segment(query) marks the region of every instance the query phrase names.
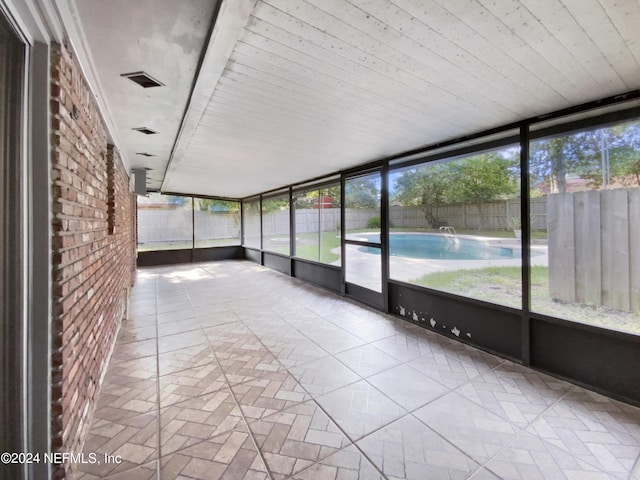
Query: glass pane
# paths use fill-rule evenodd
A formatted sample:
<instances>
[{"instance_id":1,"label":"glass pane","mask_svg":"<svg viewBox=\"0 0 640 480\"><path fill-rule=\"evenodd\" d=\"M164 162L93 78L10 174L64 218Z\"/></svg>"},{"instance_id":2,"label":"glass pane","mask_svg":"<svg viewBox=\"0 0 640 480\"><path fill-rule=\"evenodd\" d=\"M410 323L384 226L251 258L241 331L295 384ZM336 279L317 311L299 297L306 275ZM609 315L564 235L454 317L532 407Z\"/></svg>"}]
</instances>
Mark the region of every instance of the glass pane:
<instances>
[{"instance_id":1,"label":"glass pane","mask_svg":"<svg viewBox=\"0 0 640 480\"><path fill-rule=\"evenodd\" d=\"M294 194L295 230L296 234L295 243L295 257L316 261L320 260L320 213L321 209L318 208L319 194L319 190L315 190L307 192Z\"/></svg>"},{"instance_id":2,"label":"glass pane","mask_svg":"<svg viewBox=\"0 0 640 480\"><path fill-rule=\"evenodd\" d=\"M532 208L531 229L548 234L548 241L533 245L532 249L549 254L531 258L535 261L531 275L531 309L536 312L640 335L640 244L637 240L640 236L640 120L536 141L531 143L530 182Z\"/></svg>"},{"instance_id":3,"label":"glass pane","mask_svg":"<svg viewBox=\"0 0 640 480\"><path fill-rule=\"evenodd\" d=\"M380 201L381 177L379 173L376 173L346 180L345 185L345 220L346 238L348 239L368 241L380 243Z\"/></svg>"},{"instance_id":4,"label":"glass pane","mask_svg":"<svg viewBox=\"0 0 640 480\"><path fill-rule=\"evenodd\" d=\"M347 282L361 286L377 292L382 292L381 255L381 249L376 247L364 247L356 245L346 244L346 257L345 266L346 264L345 278Z\"/></svg>"},{"instance_id":5,"label":"glass pane","mask_svg":"<svg viewBox=\"0 0 640 480\"><path fill-rule=\"evenodd\" d=\"M194 217L195 247L200 248L220 246L236 245L240 245L240 206L239 202L210 199L194 198Z\"/></svg>"},{"instance_id":6,"label":"glass pane","mask_svg":"<svg viewBox=\"0 0 640 480\"><path fill-rule=\"evenodd\" d=\"M287 193L280 195L263 199L262 206L263 238L263 250L286 255L290 255L290 216L289 195Z\"/></svg>"},{"instance_id":7,"label":"glass pane","mask_svg":"<svg viewBox=\"0 0 640 480\"><path fill-rule=\"evenodd\" d=\"M191 249L193 245L192 197L186 197L151 193L146 197L138 197L138 251L181 249Z\"/></svg>"},{"instance_id":8,"label":"glass pane","mask_svg":"<svg viewBox=\"0 0 640 480\"><path fill-rule=\"evenodd\" d=\"M243 201L243 220L244 246L252 248L260 249L261 245L260 236L260 224L261 220L260 211L260 203L258 199L250 201Z\"/></svg>"},{"instance_id":9,"label":"glass pane","mask_svg":"<svg viewBox=\"0 0 640 480\"><path fill-rule=\"evenodd\" d=\"M505 148L497 151L415 166L391 172L389 177L390 193L390 278L397 280L517 308L522 308L520 202L518 197L520 181L519 148Z\"/></svg>"},{"instance_id":10,"label":"glass pane","mask_svg":"<svg viewBox=\"0 0 640 480\"><path fill-rule=\"evenodd\" d=\"M296 257L340 266L340 184L326 188L298 193L294 196L294 201L296 229Z\"/></svg>"},{"instance_id":11,"label":"glass pane","mask_svg":"<svg viewBox=\"0 0 640 480\"><path fill-rule=\"evenodd\" d=\"M336 184L320 190L320 196L321 200L319 209L321 230L320 255L320 262L335 265L341 265L341 247L340 224L341 207L340 200L340 184Z\"/></svg>"}]
</instances>

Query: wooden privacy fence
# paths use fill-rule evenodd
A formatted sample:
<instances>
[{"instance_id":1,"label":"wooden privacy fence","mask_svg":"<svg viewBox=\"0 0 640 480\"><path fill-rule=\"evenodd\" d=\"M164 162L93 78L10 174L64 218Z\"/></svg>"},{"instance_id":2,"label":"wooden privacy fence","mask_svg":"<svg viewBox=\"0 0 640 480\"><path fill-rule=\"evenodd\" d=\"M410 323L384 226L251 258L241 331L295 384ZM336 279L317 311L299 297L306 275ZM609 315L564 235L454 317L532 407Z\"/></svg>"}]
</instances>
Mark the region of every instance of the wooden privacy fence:
<instances>
[{"instance_id":1,"label":"wooden privacy fence","mask_svg":"<svg viewBox=\"0 0 640 480\"><path fill-rule=\"evenodd\" d=\"M192 219L195 223L195 240L201 240L235 238L239 236L239 213L229 212L196 211L192 213L190 209L140 209L138 211L138 240L140 244L159 242L183 242L192 240Z\"/></svg>"},{"instance_id":2,"label":"wooden privacy fence","mask_svg":"<svg viewBox=\"0 0 640 480\"><path fill-rule=\"evenodd\" d=\"M443 206L438 209L437 216L441 223L460 229L478 229L481 225L484 230L509 230L513 228L512 218L520 218L520 200L505 200L480 204L455 204ZM340 225L340 208L330 208L328 209L296 209L295 214L296 234L312 233L320 230L324 232L337 230ZM391 206L389 219L393 228L429 228L423 207L418 206ZM289 223L289 212L285 210L267 213L264 217L263 230L266 235L280 235L288 233ZM345 221L348 231L366 228L371 218L379 217L379 210L345 208ZM542 197L530 199L531 225L534 230L546 230L546 198Z\"/></svg>"},{"instance_id":3,"label":"wooden privacy fence","mask_svg":"<svg viewBox=\"0 0 640 480\"><path fill-rule=\"evenodd\" d=\"M520 219L520 201L516 199L476 204L457 204L445 205L431 211L430 213L439 219L440 224L454 227L460 229L477 229L481 228L487 230L509 230L513 228L512 219ZM427 222L424 208L417 206L413 207L391 206L389 219L394 227L417 228L425 228L429 226ZM535 230L546 230L546 197L530 199L531 227Z\"/></svg>"},{"instance_id":4,"label":"wooden privacy fence","mask_svg":"<svg viewBox=\"0 0 640 480\"><path fill-rule=\"evenodd\" d=\"M640 311L640 188L630 188L548 195L547 205L549 266L549 289L550 297L561 301L576 302L626 311Z\"/></svg>"},{"instance_id":5,"label":"wooden privacy fence","mask_svg":"<svg viewBox=\"0 0 640 480\"><path fill-rule=\"evenodd\" d=\"M320 231L326 232L331 231L337 231L340 227L340 208L325 208L323 209L295 209L295 216L296 234L314 233ZM264 215L263 226L263 231L265 235L278 235L287 234L289 229L289 210L281 210ZM366 228L370 219L379 216L379 211L376 209L353 209L347 208L345 211L345 221L347 226L347 230L359 229Z\"/></svg>"},{"instance_id":6,"label":"wooden privacy fence","mask_svg":"<svg viewBox=\"0 0 640 480\"><path fill-rule=\"evenodd\" d=\"M518 200L510 200L480 204L458 204L443 206L438 209L437 216L442 223L460 229L477 229L482 223L483 229L507 230L512 228L510 218L520 216L520 204ZM138 211L139 242L144 243L180 241L189 241L192 235L191 228L192 215L189 209L142 209ZM238 236L239 225L237 212L213 212L195 210L194 215L196 240L231 238ZM340 227L340 208L328 208L324 209L295 209L296 234L335 231ZM394 228L429 228L423 207L390 206L390 221ZM289 227L289 210L279 210L264 214L262 228L265 236L288 235ZM348 230L364 229L368 226L369 220L380 215L379 209L362 209L346 208L345 213L345 220ZM535 230L544 230L546 226L545 198L531 199L532 225ZM260 215L256 212L245 212L245 237L259 236L260 226Z\"/></svg>"}]
</instances>

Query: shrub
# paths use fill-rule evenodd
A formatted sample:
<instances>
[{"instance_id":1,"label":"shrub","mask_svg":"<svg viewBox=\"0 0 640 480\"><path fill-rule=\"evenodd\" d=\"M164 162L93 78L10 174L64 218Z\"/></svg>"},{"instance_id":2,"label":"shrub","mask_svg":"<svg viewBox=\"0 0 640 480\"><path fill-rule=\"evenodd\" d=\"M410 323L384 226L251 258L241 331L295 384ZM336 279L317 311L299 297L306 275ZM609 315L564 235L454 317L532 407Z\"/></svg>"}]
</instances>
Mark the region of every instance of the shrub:
<instances>
[{"instance_id":1,"label":"shrub","mask_svg":"<svg viewBox=\"0 0 640 480\"><path fill-rule=\"evenodd\" d=\"M381 222L380 217L373 217L369 219L367 223L367 228L372 228L370 229L377 228L379 229L381 226Z\"/></svg>"},{"instance_id":2,"label":"shrub","mask_svg":"<svg viewBox=\"0 0 640 480\"><path fill-rule=\"evenodd\" d=\"M381 222L380 217L373 217L368 220L367 224L367 228L374 229L380 229L381 227ZM389 228L393 228L394 226L390 221L389 224Z\"/></svg>"}]
</instances>

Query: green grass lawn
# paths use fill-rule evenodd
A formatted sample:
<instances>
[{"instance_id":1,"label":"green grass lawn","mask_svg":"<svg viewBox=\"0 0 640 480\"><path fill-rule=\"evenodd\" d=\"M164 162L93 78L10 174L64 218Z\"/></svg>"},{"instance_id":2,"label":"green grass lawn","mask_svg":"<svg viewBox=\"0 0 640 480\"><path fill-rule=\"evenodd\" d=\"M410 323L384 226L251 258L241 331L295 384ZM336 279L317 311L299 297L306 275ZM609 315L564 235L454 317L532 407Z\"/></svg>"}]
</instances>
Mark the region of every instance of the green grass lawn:
<instances>
[{"instance_id":1,"label":"green grass lawn","mask_svg":"<svg viewBox=\"0 0 640 480\"><path fill-rule=\"evenodd\" d=\"M496 285L508 287L518 287L521 283L521 267L488 267L483 269L446 271L433 273L425 275L419 279L411 280L411 283L448 291L465 291L479 285ZM535 266L531 268L531 279L532 287L545 288L548 290L548 267Z\"/></svg>"},{"instance_id":2,"label":"green grass lawn","mask_svg":"<svg viewBox=\"0 0 640 480\"><path fill-rule=\"evenodd\" d=\"M520 267L489 267L481 269L458 270L432 273L409 281L412 283L456 294L516 308L522 308L521 290L522 286ZM531 269L531 303L533 311L579 322L640 334L640 313L630 313L576 303L555 301L550 296L548 267L534 265Z\"/></svg>"},{"instance_id":3,"label":"green grass lawn","mask_svg":"<svg viewBox=\"0 0 640 480\"><path fill-rule=\"evenodd\" d=\"M327 232L322 232L321 238L320 253L318 250L318 234L314 233L300 234L296 235L296 257L316 261L323 263L331 263L339 259L340 255L331 252L332 249L340 248L341 244L340 238L334 230Z\"/></svg>"}]
</instances>

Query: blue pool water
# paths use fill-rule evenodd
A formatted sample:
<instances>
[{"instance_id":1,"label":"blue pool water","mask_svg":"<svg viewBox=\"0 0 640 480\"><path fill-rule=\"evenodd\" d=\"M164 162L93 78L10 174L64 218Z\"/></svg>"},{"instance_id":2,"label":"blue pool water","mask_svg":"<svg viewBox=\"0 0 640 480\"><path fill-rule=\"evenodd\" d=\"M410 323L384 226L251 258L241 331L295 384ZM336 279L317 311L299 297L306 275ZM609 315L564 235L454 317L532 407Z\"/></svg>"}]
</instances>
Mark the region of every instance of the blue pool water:
<instances>
[{"instance_id":1,"label":"blue pool water","mask_svg":"<svg viewBox=\"0 0 640 480\"><path fill-rule=\"evenodd\" d=\"M495 245L489 245L482 241L472 239L424 233L426 234L390 234L389 247L391 256L398 256L425 259L456 260L474 260L517 259L521 258L521 250L517 249ZM372 242L380 242L380 237L376 234L358 236ZM379 249L362 247L360 251L371 253L379 253Z\"/></svg>"}]
</instances>

